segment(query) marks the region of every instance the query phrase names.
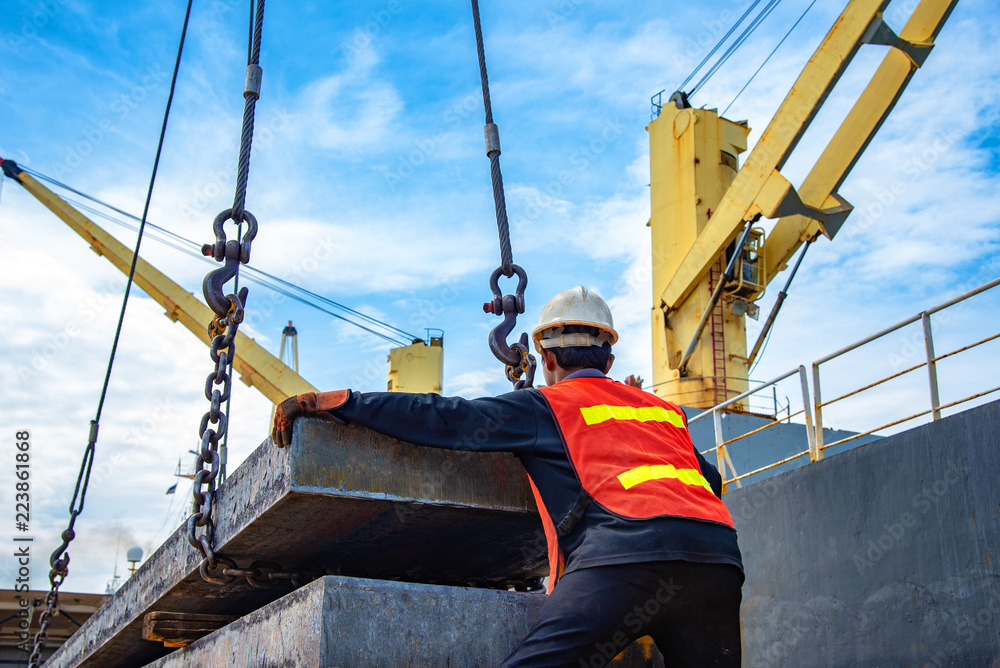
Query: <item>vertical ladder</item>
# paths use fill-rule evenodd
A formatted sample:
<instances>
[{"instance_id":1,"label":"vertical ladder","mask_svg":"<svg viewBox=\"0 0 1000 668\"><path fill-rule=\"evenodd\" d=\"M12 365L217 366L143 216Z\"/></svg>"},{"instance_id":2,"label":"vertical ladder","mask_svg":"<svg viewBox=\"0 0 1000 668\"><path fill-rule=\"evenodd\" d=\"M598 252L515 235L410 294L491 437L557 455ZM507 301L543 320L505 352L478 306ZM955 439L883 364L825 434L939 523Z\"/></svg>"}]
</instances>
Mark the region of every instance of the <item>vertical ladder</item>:
<instances>
[{"instance_id":1,"label":"vertical ladder","mask_svg":"<svg viewBox=\"0 0 1000 668\"><path fill-rule=\"evenodd\" d=\"M727 400L727 388L726 355L725 344L723 300L719 300L711 314L710 321L710 332L713 357L713 386L714 398L713 405L717 405ZM717 281L721 280L724 275L724 258L720 258L718 262L710 268L709 285L710 292L714 291Z\"/></svg>"}]
</instances>

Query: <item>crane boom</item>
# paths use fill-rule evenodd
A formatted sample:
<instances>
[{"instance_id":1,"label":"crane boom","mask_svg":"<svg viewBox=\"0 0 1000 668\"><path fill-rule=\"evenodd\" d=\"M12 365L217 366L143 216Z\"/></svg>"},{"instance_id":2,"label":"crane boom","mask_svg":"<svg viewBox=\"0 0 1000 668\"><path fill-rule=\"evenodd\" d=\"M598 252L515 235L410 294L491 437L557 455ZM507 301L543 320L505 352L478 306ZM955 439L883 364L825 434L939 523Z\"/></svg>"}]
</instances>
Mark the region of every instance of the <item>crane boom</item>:
<instances>
[{"instance_id":1,"label":"crane boom","mask_svg":"<svg viewBox=\"0 0 1000 668\"><path fill-rule=\"evenodd\" d=\"M318 390L245 334L237 332L236 354L233 364L244 383L259 390L267 399L276 404L294 395ZM20 182L31 194L86 240L98 255L102 255L125 274L129 273L133 257L132 251L20 168L12 160L3 160L2 164L4 173ZM134 278L136 284L165 309L165 313L171 320L181 323L207 345L211 342L206 328L215 316L214 312L175 282L140 257L137 262Z\"/></svg>"},{"instance_id":2,"label":"crane boom","mask_svg":"<svg viewBox=\"0 0 1000 668\"><path fill-rule=\"evenodd\" d=\"M682 93L674 96L648 128L650 135L653 265L653 383L659 395L689 406L710 407L746 390L750 358L747 354L745 314L757 315L755 302L800 246L822 234L832 239L853 208L836 192L890 112L916 70L923 64L958 0L920 0L898 35L883 21L883 12L890 0L851 0L803 69L742 167L738 167L738 155L747 149L748 126L718 116L714 109L691 109ZM890 46L880 66L797 190L780 172L859 49L866 44ZM766 238L762 229L750 230L745 247L731 248L741 230L761 216L778 221ZM734 275L726 275L729 264L736 264Z\"/></svg>"},{"instance_id":3,"label":"crane boom","mask_svg":"<svg viewBox=\"0 0 1000 668\"><path fill-rule=\"evenodd\" d=\"M922 0L898 36L885 24L881 14L890 0L852 0L812 56L722 199L708 224L694 243L660 297L666 310L676 310L735 237L744 222L758 216L783 219L776 234L765 243L764 255L769 256L767 277L785 265L801 241L823 233L831 239L853 208L835 193L894 105L913 74L933 48L934 40L958 0ZM871 81L798 192L779 172L824 102L863 43L892 46Z\"/></svg>"},{"instance_id":4,"label":"crane boom","mask_svg":"<svg viewBox=\"0 0 1000 668\"><path fill-rule=\"evenodd\" d=\"M837 206L831 194L836 192L892 109L910 79L929 54L937 35L957 3L957 0L937 0L920 3L896 38L883 22L871 26L867 43L892 45L870 81L798 190L798 194L804 204L821 209ZM823 230L807 216L793 215L781 218L766 239L763 255L766 259L766 276L773 276L784 268L789 258L805 240L814 238ZM835 230L826 230L831 237Z\"/></svg>"}]
</instances>

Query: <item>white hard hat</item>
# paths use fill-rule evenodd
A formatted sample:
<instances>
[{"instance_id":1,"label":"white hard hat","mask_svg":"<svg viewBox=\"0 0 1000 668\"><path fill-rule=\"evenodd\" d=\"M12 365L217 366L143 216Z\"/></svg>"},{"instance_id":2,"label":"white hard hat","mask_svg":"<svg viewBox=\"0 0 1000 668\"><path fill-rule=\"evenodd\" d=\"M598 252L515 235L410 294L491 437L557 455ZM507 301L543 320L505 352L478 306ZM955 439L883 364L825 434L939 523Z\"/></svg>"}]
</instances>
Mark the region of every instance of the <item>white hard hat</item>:
<instances>
[{"instance_id":1,"label":"white hard hat","mask_svg":"<svg viewBox=\"0 0 1000 668\"><path fill-rule=\"evenodd\" d=\"M598 295L580 286L557 293L542 309L539 318L539 323L532 333L535 348L539 353L543 348L600 346L606 342L614 345L618 339L610 309L604 300ZM597 337L584 333L563 333L563 328L568 325L581 325L594 327L601 331Z\"/></svg>"}]
</instances>

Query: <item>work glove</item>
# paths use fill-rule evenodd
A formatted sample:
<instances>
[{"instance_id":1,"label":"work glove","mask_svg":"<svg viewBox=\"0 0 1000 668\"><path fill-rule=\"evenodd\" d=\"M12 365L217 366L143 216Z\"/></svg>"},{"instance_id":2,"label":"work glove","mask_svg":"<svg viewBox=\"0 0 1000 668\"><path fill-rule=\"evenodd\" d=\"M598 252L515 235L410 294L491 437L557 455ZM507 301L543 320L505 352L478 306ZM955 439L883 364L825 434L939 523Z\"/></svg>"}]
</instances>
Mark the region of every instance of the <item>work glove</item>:
<instances>
[{"instance_id":1,"label":"work glove","mask_svg":"<svg viewBox=\"0 0 1000 668\"><path fill-rule=\"evenodd\" d=\"M347 424L344 420L329 412L343 406L350 396L350 390L339 390L327 392L317 393L313 392L296 395L285 400L276 408L271 437L276 446L280 448L290 444L292 436L292 426L295 418L304 415L309 415L333 420L341 424Z\"/></svg>"}]
</instances>

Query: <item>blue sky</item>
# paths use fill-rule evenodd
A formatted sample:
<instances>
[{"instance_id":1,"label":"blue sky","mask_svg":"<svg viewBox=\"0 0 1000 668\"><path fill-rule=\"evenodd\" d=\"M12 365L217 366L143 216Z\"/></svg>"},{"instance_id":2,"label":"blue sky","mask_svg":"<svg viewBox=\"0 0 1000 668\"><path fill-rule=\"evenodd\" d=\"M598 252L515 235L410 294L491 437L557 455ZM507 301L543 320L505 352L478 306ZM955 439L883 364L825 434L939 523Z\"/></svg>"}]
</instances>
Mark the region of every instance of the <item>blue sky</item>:
<instances>
[{"instance_id":1,"label":"blue sky","mask_svg":"<svg viewBox=\"0 0 1000 668\"><path fill-rule=\"evenodd\" d=\"M497 319L482 313L490 274L499 260L471 13L466 3L393 1L272 3L267 7L261 61L264 73L246 206L261 222L251 264L419 335L429 326L445 330L445 392L470 396L503 392L508 386L485 341ZM495 120L499 126L514 259L528 271L527 308L517 331L531 328L544 301L559 290L582 283L610 300L622 336L614 376L650 376L648 125L650 95L677 86L749 3L726 0L684 4L565 1L482 3ZM856 209L835 241L815 243L803 265L755 376L766 380L1000 275L997 171L1000 10L989 0L962 0L945 27L935 49L840 192ZM142 212L185 4L30 0L6 3L0 23L0 155L134 213ZM0 197L0 245L3 430L33 429L35 473L33 529L47 556L65 523L69 497L100 389L124 283L119 273L15 183L5 179ZM116 559L109 546L119 542L119 573L128 546L156 547L177 525L188 495L164 496L179 457L189 469L199 419L208 406L200 390L211 365L206 348L141 293L133 295L104 414L94 478L74 546L68 590L102 591ZM218 0L195 4L149 219L200 244L212 240L211 220L232 203L243 101L247 21L245 4ZM274 352L287 319L299 329L301 374L319 388L384 389L389 343L252 285L245 332ZM839 3L818 3L726 115L750 122L752 145L841 8ZM691 101L697 106L725 108L808 3L787 0ZM865 47L783 172L798 183L880 60L885 47ZM235 384L230 467L242 460L265 438L270 405L254 390ZM832 388L894 368L914 355L905 337L828 372ZM141 255L194 293L210 266L146 238ZM997 296L986 296L940 325L941 346L995 326ZM996 370L996 349L986 349L977 363L953 367L949 388ZM834 418L838 427L859 429L876 407L865 404ZM914 3L894 0L885 16L899 29ZM892 392L888 401L905 407L924 391L921 384ZM785 279L780 275L760 304L765 314ZM97 220L129 246L134 233ZM45 587L47 570L39 557L32 584Z\"/></svg>"}]
</instances>

